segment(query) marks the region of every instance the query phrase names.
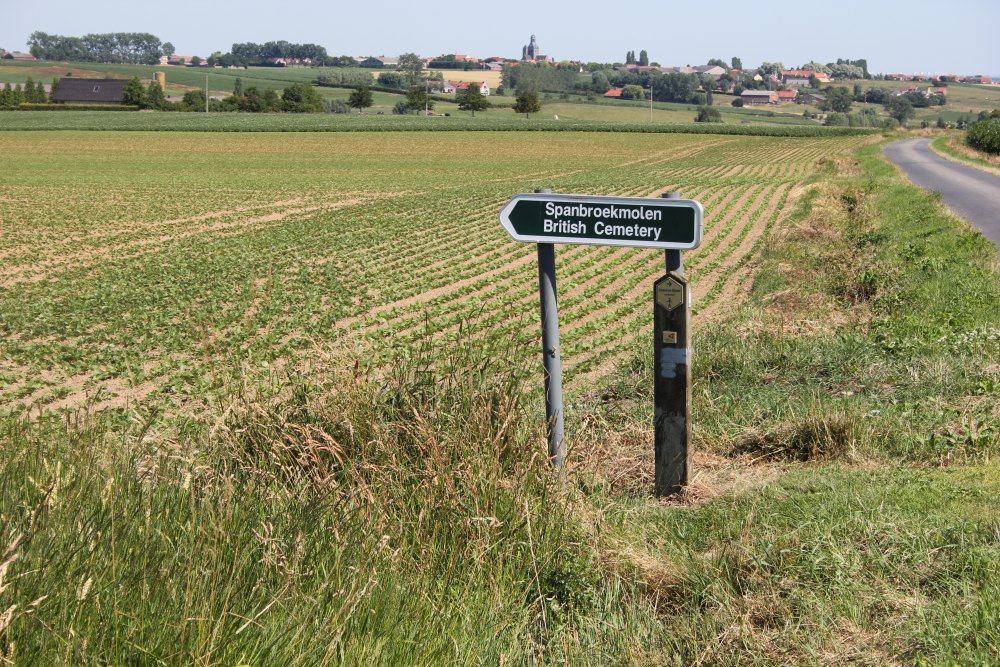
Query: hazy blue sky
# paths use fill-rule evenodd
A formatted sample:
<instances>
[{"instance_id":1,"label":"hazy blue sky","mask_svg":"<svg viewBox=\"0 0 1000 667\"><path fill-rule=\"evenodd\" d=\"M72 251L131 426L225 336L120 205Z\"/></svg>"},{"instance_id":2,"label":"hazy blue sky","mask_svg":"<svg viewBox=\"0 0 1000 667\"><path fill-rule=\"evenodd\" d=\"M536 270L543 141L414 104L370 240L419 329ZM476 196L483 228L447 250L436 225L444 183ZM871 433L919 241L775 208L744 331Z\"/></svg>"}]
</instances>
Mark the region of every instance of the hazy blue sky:
<instances>
[{"instance_id":1,"label":"hazy blue sky","mask_svg":"<svg viewBox=\"0 0 1000 667\"><path fill-rule=\"evenodd\" d=\"M362 2L247 0L238 3L190 1L154 3L137 0L0 0L0 47L21 51L32 31L79 36L89 32L146 31L174 44L179 54L208 56L213 50L228 51L233 42L284 40L321 44L333 55L392 55L412 51L427 56L456 52L484 56L520 57L520 48L535 33L544 53L558 59L622 61L627 50L647 50L651 59L665 65L703 64L708 58L740 56L747 67L774 60L793 67L813 59L825 63L839 58L867 58L872 72L980 73L1000 76L1000 0L970 0L953 4L939 0L810 2L782 0L763 3L725 0L710 2L639 2L634 0L559 2L404 2L397 0Z\"/></svg>"}]
</instances>

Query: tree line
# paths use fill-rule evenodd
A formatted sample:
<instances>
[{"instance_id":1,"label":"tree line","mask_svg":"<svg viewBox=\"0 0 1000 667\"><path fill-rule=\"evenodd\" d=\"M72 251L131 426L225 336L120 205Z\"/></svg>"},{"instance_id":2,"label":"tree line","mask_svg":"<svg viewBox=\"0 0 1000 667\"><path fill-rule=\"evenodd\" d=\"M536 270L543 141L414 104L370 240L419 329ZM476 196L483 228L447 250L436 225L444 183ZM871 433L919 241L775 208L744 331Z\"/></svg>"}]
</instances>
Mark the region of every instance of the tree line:
<instances>
[{"instance_id":1,"label":"tree line","mask_svg":"<svg viewBox=\"0 0 1000 667\"><path fill-rule=\"evenodd\" d=\"M82 37L52 35L39 31L31 33L28 42L30 53L38 59L114 63L143 64L156 64L162 54L163 44L157 36L147 33L128 33L124 32L93 34L87 34Z\"/></svg>"},{"instance_id":2,"label":"tree line","mask_svg":"<svg viewBox=\"0 0 1000 667\"><path fill-rule=\"evenodd\" d=\"M6 110L15 109L22 103L46 103L51 101L50 93L46 92L42 81L34 82L32 78L28 77L24 85L18 84L12 87L10 83L6 83L0 93L0 109ZM53 89L55 83L59 80L54 80Z\"/></svg>"}]
</instances>

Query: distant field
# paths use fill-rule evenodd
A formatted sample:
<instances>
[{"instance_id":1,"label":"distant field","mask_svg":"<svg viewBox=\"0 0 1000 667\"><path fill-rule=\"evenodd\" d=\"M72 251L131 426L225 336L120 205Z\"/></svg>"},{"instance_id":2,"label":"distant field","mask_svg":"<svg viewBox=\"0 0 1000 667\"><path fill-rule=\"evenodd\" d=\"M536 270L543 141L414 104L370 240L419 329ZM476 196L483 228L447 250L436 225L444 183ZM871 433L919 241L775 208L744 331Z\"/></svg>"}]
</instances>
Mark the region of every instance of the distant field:
<instances>
[{"instance_id":1,"label":"distant field","mask_svg":"<svg viewBox=\"0 0 1000 667\"><path fill-rule=\"evenodd\" d=\"M498 87L501 83L501 72L497 72L485 70L447 70L431 69L430 72L435 73L441 73L445 80L460 81L465 81L486 82L492 90ZM388 70L374 70L373 75L377 77L383 72Z\"/></svg>"}]
</instances>

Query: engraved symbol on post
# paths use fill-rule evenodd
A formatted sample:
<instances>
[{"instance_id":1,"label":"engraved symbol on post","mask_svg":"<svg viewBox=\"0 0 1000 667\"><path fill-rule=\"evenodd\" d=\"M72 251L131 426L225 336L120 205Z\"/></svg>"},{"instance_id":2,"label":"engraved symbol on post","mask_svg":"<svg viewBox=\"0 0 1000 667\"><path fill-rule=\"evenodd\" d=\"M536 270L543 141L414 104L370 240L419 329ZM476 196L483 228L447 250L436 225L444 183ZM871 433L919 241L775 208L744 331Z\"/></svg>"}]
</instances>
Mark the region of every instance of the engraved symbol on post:
<instances>
[{"instance_id":1,"label":"engraved symbol on post","mask_svg":"<svg viewBox=\"0 0 1000 667\"><path fill-rule=\"evenodd\" d=\"M668 279L661 282L656 285L655 294L656 303L668 312L684 304L684 297L685 289L683 284L671 276Z\"/></svg>"}]
</instances>

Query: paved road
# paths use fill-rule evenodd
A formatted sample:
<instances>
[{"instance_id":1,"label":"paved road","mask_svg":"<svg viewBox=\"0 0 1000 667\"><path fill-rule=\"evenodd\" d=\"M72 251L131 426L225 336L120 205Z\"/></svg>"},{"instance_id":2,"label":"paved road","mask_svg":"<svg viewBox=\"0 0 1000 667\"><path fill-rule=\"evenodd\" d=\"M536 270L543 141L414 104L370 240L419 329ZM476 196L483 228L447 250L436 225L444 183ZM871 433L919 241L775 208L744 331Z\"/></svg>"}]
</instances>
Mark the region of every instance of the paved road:
<instances>
[{"instance_id":1,"label":"paved road","mask_svg":"<svg viewBox=\"0 0 1000 667\"><path fill-rule=\"evenodd\" d=\"M929 148L930 139L909 139L890 144L883 150L887 158L900 167L915 184L926 189L940 192L944 203L957 215L968 221L988 238L1000 246L1000 177L942 158Z\"/></svg>"}]
</instances>

